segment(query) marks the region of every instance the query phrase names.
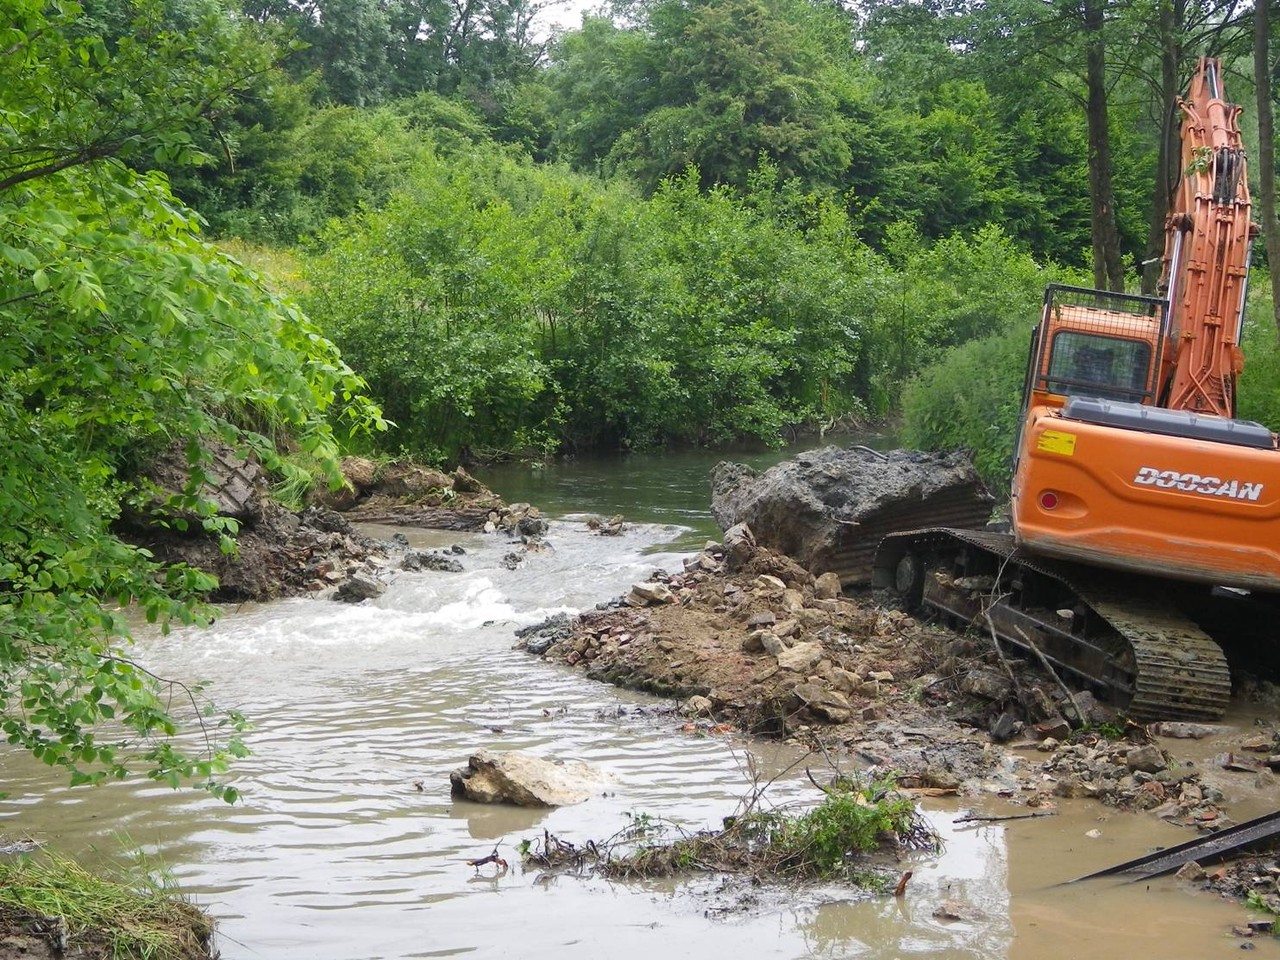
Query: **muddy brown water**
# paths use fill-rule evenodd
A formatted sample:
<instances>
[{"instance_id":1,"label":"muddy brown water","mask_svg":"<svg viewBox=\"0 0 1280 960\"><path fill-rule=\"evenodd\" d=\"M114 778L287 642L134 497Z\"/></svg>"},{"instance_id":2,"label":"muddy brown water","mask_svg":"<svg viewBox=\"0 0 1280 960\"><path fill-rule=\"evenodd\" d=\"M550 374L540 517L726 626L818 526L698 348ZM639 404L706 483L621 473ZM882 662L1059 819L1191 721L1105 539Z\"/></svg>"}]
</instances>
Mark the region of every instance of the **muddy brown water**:
<instances>
[{"instance_id":1,"label":"muddy brown water","mask_svg":"<svg viewBox=\"0 0 1280 960\"><path fill-rule=\"evenodd\" d=\"M357 606L305 599L225 611L210 630L142 637L136 653L152 670L184 679L210 678L219 699L252 717L251 756L235 769L246 799L235 807L142 782L71 791L56 774L20 755L0 753L0 834L35 837L65 855L111 859L132 847L156 856L220 924L222 955L229 960L343 960L453 956L549 958L772 957L1110 958L1227 956L1241 948L1228 929L1247 915L1242 908L1172 882L1056 884L1187 837L1185 830L1089 804L1067 807L1060 817L969 827L951 824L960 809L1011 810L995 798L931 807L929 814L946 839L945 854L911 858L914 875L904 898L861 899L846 889L758 889L715 876L684 883L623 883L527 871L516 864L515 844L548 831L576 842L609 837L642 813L698 827L716 824L758 780L779 777L767 794L778 804L812 800L813 793L787 747L675 732L659 701L615 690L512 650L512 630L558 610L586 608L679 558L660 551L680 531L660 525L637 526L622 538L595 537L580 523L559 521L548 535L554 551L530 556L515 572L498 565L510 546L497 537L415 534L415 546L463 545L464 574L400 573L382 599ZM588 760L607 771L608 788L583 805L551 811L485 807L450 800L447 774L481 746ZM464 864L497 846L514 867L503 877ZM965 921L941 921L933 912L947 900L964 906ZM1274 940L1256 941L1257 956L1280 956ZM1240 799L1263 808L1265 790Z\"/></svg>"}]
</instances>

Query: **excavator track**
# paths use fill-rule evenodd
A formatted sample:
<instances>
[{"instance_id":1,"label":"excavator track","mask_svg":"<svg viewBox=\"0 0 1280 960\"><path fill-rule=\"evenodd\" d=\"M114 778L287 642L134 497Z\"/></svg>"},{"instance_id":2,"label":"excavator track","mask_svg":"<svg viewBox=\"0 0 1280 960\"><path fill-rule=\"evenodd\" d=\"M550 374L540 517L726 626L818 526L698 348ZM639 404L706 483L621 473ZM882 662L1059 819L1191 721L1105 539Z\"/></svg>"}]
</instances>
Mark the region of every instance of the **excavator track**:
<instances>
[{"instance_id":1,"label":"excavator track","mask_svg":"<svg viewBox=\"0 0 1280 960\"><path fill-rule=\"evenodd\" d=\"M1227 661L1218 643L1173 605L1173 586L1169 582L1089 568L1021 553L1007 534L949 528L929 528L890 535L880 542L873 569L873 586L892 588L910 605L925 605L952 617L992 630L1003 640L1048 658L1070 683L1087 688L1138 720L1170 719L1211 720L1221 717L1231 693Z\"/></svg>"}]
</instances>

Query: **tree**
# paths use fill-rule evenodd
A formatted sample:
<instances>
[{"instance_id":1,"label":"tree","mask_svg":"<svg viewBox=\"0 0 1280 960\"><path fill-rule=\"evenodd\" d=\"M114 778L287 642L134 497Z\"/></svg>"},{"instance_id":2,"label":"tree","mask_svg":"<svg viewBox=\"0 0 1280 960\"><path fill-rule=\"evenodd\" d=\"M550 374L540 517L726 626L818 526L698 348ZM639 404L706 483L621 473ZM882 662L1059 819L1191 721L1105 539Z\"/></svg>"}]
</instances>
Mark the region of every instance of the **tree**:
<instances>
[{"instance_id":1,"label":"tree","mask_svg":"<svg viewBox=\"0 0 1280 960\"><path fill-rule=\"evenodd\" d=\"M429 92L450 95L461 92L487 114L501 112L490 102L501 88L523 80L542 60L547 43L535 30L537 18L547 5L539 0L299 0L241 0L245 13L259 23L285 26L297 41L287 66L295 81L314 74L321 79L320 98L346 106L373 106L394 98Z\"/></svg>"},{"instance_id":2,"label":"tree","mask_svg":"<svg viewBox=\"0 0 1280 960\"><path fill-rule=\"evenodd\" d=\"M704 186L723 184L742 189L761 158L776 166L783 177L829 187L839 184L852 159L850 116L857 98L849 19L834 8L805 0L653 0L637 5L638 26L622 28L589 19L580 38L570 37L556 50L550 80L562 103L557 140L577 164L633 173L650 192L665 177L681 174L689 165L698 168Z\"/></svg>"},{"instance_id":3,"label":"tree","mask_svg":"<svg viewBox=\"0 0 1280 960\"><path fill-rule=\"evenodd\" d=\"M1108 53L1117 9L1103 0L1082 0L1078 3L1063 3L1056 0L1009 0L978 6L972 14L972 40L985 73L1004 84L1049 82L1078 106L1085 120L1088 194L1090 205L1090 238L1095 288L1123 290L1124 273L1113 180L1110 86L1113 72L1108 68Z\"/></svg>"},{"instance_id":4,"label":"tree","mask_svg":"<svg viewBox=\"0 0 1280 960\"><path fill-rule=\"evenodd\" d=\"M149 158L196 160L192 133L263 65L262 51L211 3L201 5L198 25L185 30L166 20L162 3L142 0L132 6L132 28L116 37L98 35L76 3L8 0L13 19L0 36L0 115L0 398L0 623L0 731L47 763L66 768L73 783L95 782L137 770L175 786L190 779L230 801L237 793L219 779L230 758L240 752L238 714L203 715L196 688L183 688L179 697L121 652L130 635L122 608L134 606L160 625L200 619L199 599L212 578L182 566L163 568L112 532L122 509L149 510L155 494L133 471L140 457L176 442L185 445L193 467L191 486L170 500L169 523L200 522L233 550L234 523L220 519L198 498L202 438L217 436L276 463L272 432L286 433L333 471L336 442L329 421L336 394L352 398L342 412L360 425L376 422L375 412L357 396L362 384L297 309L272 297L255 277L199 240L196 216L173 199L163 175L136 171ZM188 721L206 734L202 749L186 753L170 739Z\"/></svg>"},{"instance_id":5,"label":"tree","mask_svg":"<svg viewBox=\"0 0 1280 960\"><path fill-rule=\"evenodd\" d=\"M1260 148L1259 153L1260 217L1271 283L1274 318L1277 331L1280 334L1280 223L1277 219L1276 192L1276 169L1272 75L1273 69L1270 53L1270 19L1266 0L1262 0L1256 6L1254 30L1254 67Z\"/></svg>"},{"instance_id":6,"label":"tree","mask_svg":"<svg viewBox=\"0 0 1280 960\"><path fill-rule=\"evenodd\" d=\"M1182 174L1178 101L1199 56L1226 56L1234 50L1242 51L1247 39L1247 6L1238 0L1168 0L1152 6L1133 3L1121 11L1134 36L1146 39L1126 68L1148 86L1150 101L1149 111L1158 137L1158 152L1143 274L1143 291L1154 293L1160 274L1170 200Z\"/></svg>"}]
</instances>

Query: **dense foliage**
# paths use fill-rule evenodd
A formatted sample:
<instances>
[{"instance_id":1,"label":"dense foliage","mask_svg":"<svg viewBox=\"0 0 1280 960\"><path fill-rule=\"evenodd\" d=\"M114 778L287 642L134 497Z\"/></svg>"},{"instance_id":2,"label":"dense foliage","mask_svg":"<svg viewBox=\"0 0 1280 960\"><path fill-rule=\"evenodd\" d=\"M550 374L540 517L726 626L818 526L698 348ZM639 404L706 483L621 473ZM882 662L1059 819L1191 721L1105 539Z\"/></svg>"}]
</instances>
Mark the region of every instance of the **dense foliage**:
<instances>
[{"instance_id":1,"label":"dense foliage","mask_svg":"<svg viewBox=\"0 0 1280 960\"><path fill-rule=\"evenodd\" d=\"M0 38L9 55L0 61L0 276L0 542L0 731L45 762L67 768L73 782L93 782L138 767L171 784L192 778L229 799L235 792L216 778L238 747L236 715L201 716L195 690L171 691L120 654L118 643L128 637L128 607L161 624L199 616L193 601L211 584L208 576L183 567L158 568L143 551L120 540L111 527L123 508L146 509L155 493L136 477L140 460L173 443L185 444L194 465L192 485L172 500L212 530L233 533L233 524L213 516L197 496L202 437L220 437L272 461L276 430L332 466L337 446L327 415L337 393L354 397L361 383L298 310L271 296L254 276L198 239L194 215L173 199L161 174L140 174L121 160L149 155L175 159L190 148L190 127L233 90L254 50L228 23L216 17L180 34L164 23L158 5L139 4L130 36L113 43L93 33L72 2L49 9L35 1L8 5L19 19ZM193 753L177 749L170 740L183 714L205 734ZM343 411L364 423L372 413L358 401ZM108 109L100 99L106 90L116 98Z\"/></svg>"},{"instance_id":2,"label":"dense foliage","mask_svg":"<svg viewBox=\"0 0 1280 960\"><path fill-rule=\"evenodd\" d=\"M755 172L745 199L724 188L703 191L694 172L666 182L648 200L556 168L509 161L492 152L421 163L413 187L396 194L382 210L346 221L320 240L325 252L310 260L305 302L313 314L326 317L344 355L364 373L411 450L445 456L533 446L545 449L645 445L673 441L709 443L747 436L771 442L791 424L888 411L901 379L946 348L1017 316L1032 315L1044 282L1041 271L995 228L928 247L909 229L899 231L888 257L860 242L844 208L799 191L769 166ZM995 290L978 294L984 278Z\"/></svg>"}]
</instances>

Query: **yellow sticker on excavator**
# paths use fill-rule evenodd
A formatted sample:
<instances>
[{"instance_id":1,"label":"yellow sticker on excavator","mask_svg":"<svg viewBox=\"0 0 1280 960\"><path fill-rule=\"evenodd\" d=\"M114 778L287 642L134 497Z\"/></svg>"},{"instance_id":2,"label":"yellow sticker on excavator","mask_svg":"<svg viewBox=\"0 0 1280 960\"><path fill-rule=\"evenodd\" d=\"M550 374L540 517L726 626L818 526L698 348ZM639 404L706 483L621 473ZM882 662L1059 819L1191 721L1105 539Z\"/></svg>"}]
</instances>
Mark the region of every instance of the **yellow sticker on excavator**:
<instances>
[{"instance_id":1,"label":"yellow sticker on excavator","mask_svg":"<svg viewBox=\"0 0 1280 960\"><path fill-rule=\"evenodd\" d=\"M1038 437L1038 450L1069 456L1073 456L1076 442L1076 435L1054 430L1046 430Z\"/></svg>"}]
</instances>

